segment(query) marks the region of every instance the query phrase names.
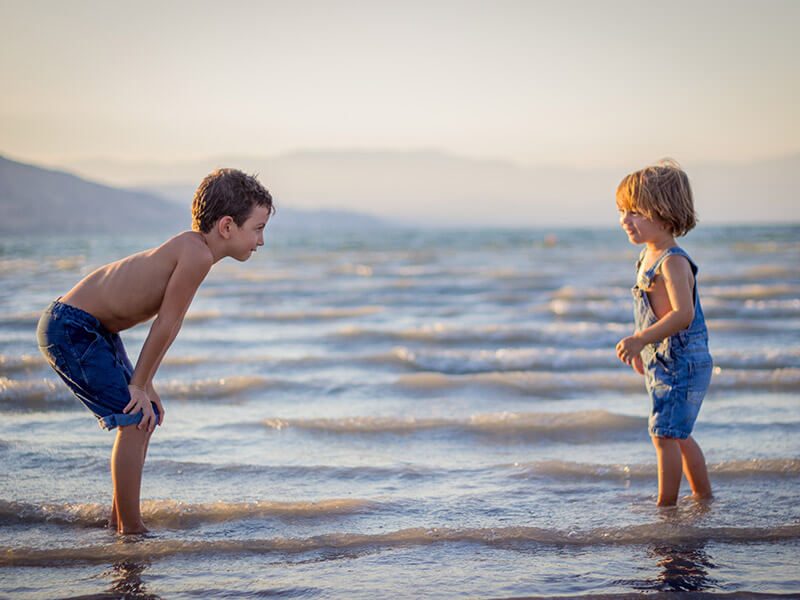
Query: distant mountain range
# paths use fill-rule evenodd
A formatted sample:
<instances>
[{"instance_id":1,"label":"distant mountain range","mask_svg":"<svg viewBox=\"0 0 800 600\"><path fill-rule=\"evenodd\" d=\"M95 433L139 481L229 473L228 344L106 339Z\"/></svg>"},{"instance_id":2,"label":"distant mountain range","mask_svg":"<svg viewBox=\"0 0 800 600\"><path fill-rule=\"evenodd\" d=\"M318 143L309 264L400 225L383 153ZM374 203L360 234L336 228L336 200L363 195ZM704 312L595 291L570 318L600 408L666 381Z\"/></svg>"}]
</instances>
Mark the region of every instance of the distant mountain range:
<instances>
[{"instance_id":1,"label":"distant mountain range","mask_svg":"<svg viewBox=\"0 0 800 600\"><path fill-rule=\"evenodd\" d=\"M196 185L209 171L221 166L233 166L255 174L272 192L279 210L270 228L355 229L384 226L389 223L419 226L615 226L614 192L626 168L523 167L504 161L466 159L434 151L405 152L383 151L343 151L339 152L302 152L272 158L232 157L166 164L107 161L84 161L70 165L67 172L37 167L0 157L0 206L3 212L0 231L9 233L30 231L97 232L140 231L176 231L189 227L191 201ZM685 165L692 181L701 224L800 222L800 205L795 177L800 170L800 154L782 158L745 164L707 164Z\"/></svg>"},{"instance_id":2,"label":"distant mountain range","mask_svg":"<svg viewBox=\"0 0 800 600\"><path fill-rule=\"evenodd\" d=\"M164 195L185 197L208 171L219 166L233 166L256 174L273 192L279 204L293 208L349 210L416 225L457 226L615 225L617 217L614 202L615 188L624 174L644 165L639 164L616 168L579 168L552 166L524 167L508 161L468 159L436 151L375 151L341 151L301 152L270 158L232 156L196 161L180 161L167 164L151 162L83 161L70 164L69 169L113 184L131 186ZM693 185L701 223L741 223L800 222L800 207L795 176L800 170L800 153L782 158L740 164L728 163L684 164Z\"/></svg>"},{"instance_id":3,"label":"distant mountain range","mask_svg":"<svg viewBox=\"0 0 800 600\"><path fill-rule=\"evenodd\" d=\"M195 186L188 185L156 187L152 189L128 189L94 182L63 171L43 168L11 160L0 156L0 234L49 233L174 233L189 228L191 224L191 203ZM369 216L345 211L299 211L281 207L270 228L304 228L308 229L374 227L384 226L385 222Z\"/></svg>"},{"instance_id":4,"label":"distant mountain range","mask_svg":"<svg viewBox=\"0 0 800 600\"><path fill-rule=\"evenodd\" d=\"M188 212L168 201L151 193L123 189L95 183L65 172L41 168L0 157L0 205L3 217L0 221L0 232L6 234L35 232L50 233L117 233L129 231L178 231L190 223Z\"/></svg>"}]
</instances>

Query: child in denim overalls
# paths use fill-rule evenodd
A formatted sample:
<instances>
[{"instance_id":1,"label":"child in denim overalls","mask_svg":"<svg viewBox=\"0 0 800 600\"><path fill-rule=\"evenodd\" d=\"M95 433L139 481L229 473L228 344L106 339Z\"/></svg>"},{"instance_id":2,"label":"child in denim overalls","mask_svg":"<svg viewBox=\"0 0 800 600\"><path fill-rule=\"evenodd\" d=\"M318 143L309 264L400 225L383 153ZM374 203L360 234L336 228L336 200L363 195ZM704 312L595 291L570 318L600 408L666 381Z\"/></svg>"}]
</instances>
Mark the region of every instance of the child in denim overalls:
<instances>
[{"instance_id":1,"label":"child in denim overalls","mask_svg":"<svg viewBox=\"0 0 800 600\"><path fill-rule=\"evenodd\" d=\"M634 245L645 244L637 265L636 285L632 288L636 333L621 340L616 347L618 358L645 376L646 387L652 403L648 429L657 452L658 472L658 506L668 506L676 504L683 471L696 498L710 498L712 494L703 452L690 434L710 382L713 365L708 349L708 335L695 280L698 269L687 253L676 244L675 238L689 232L696 224L692 193L687 176L674 161L664 161L624 177L617 189L616 199L621 225Z\"/></svg>"}]
</instances>

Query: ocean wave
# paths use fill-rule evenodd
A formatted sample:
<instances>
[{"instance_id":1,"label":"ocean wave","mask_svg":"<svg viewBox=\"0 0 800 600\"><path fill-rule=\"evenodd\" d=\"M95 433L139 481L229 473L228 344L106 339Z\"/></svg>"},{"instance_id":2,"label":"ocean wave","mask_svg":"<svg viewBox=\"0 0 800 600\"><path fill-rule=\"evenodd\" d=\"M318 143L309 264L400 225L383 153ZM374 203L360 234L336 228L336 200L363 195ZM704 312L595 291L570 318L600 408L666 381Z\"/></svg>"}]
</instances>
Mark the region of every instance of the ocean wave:
<instances>
[{"instance_id":1,"label":"ocean wave","mask_svg":"<svg viewBox=\"0 0 800 600\"><path fill-rule=\"evenodd\" d=\"M591 347L613 345L623 336L630 333L631 328L630 324L612 323L595 323L585 322L557 323L549 322L536 325L523 326L516 324L467 327L438 323L399 330L385 329L374 329L357 326L344 327L334 334L334 338L345 339L375 341L411 341L448 344L479 343L543 343L553 345L565 345L573 347Z\"/></svg>"},{"instance_id":2,"label":"ocean wave","mask_svg":"<svg viewBox=\"0 0 800 600\"><path fill-rule=\"evenodd\" d=\"M459 375L452 375L434 372L425 372L401 375L394 385L409 391L426 392L455 391L477 386L548 397L558 397L584 391L605 391L632 392L643 391L643 378L632 371L603 371L563 373L510 371ZM716 366L710 390L749 390L794 391L800 389L800 369L790 368L767 370L750 369L746 370L724 369Z\"/></svg>"},{"instance_id":3,"label":"ocean wave","mask_svg":"<svg viewBox=\"0 0 800 600\"><path fill-rule=\"evenodd\" d=\"M391 362L420 370L451 374L467 374L515 371L563 371L608 369L618 366L619 362L612 349L566 349L549 347L529 348L506 348L495 350L415 350L401 346L393 349L391 356L379 355L374 357L375 362ZM731 350L723 349L714 351L714 363L724 369L777 369L791 367L800 367L800 349L783 348L779 349Z\"/></svg>"},{"instance_id":4,"label":"ocean wave","mask_svg":"<svg viewBox=\"0 0 800 600\"><path fill-rule=\"evenodd\" d=\"M586 530L564 530L522 526L462 529L450 528L411 528L382 533L333 533L305 538L288 538L221 540L187 540L143 538L135 543L115 543L86 546L39 549L20 547L0 547L0 566L43 566L70 563L102 564L126 560L150 561L176 556L201 555L274 554L300 554L323 551L344 553L367 552L384 549L451 544L469 544L513 550L541 546L568 546L575 547L647 545L656 542L660 544L717 542L734 544L789 541L800 538L800 525L796 524L767 527L698 527L665 522L623 527L605 527Z\"/></svg>"},{"instance_id":5,"label":"ocean wave","mask_svg":"<svg viewBox=\"0 0 800 600\"><path fill-rule=\"evenodd\" d=\"M436 351L414 350L404 347L398 347L393 350L392 354L401 364L423 370L454 374L532 370L559 370L610 368L616 366L618 360L611 349L577 349L567 350L549 347L541 348L506 348L495 350L442 350Z\"/></svg>"},{"instance_id":6,"label":"ocean wave","mask_svg":"<svg viewBox=\"0 0 800 600\"><path fill-rule=\"evenodd\" d=\"M702 289L702 296L704 305L706 298L712 298L724 300L746 300L750 299L759 300L767 299L796 298L800 295L800 286L793 284L779 283L781 284L761 284L739 285L715 286L707 286Z\"/></svg>"},{"instance_id":7,"label":"ocean wave","mask_svg":"<svg viewBox=\"0 0 800 600\"><path fill-rule=\"evenodd\" d=\"M44 358L39 354L32 354L12 355L0 354L0 375L8 373L13 373L23 371L28 371L34 368L40 368L47 364Z\"/></svg>"},{"instance_id":8,"label":"ocean wave","mask_svg":"<svg viewBox=\"0 0 800 600\"><path fill-rule=\"evenodd\" d=\"M320 478L340 480L362 480L391 479L412 480L424 477L448 474L455 471L418 465L407 464L391 466L360 465L352 466L318 465L270 465L231 463L219 464L203 462L163 460L148 461L148 470L168 475L199 474L216 478L228 477L237 478L244 476L264 476L284 479L299 478L306 480L310 478Z\"/></svg>"},{"instance_id":9,"label":"ocean wave","mask_svg":"<svg viewBox=\"0 0 800 600\"><path fill-rule=\"evenodd\" d=\"M229 398L249 391L274 387L283 387L288 383L257 376L231 376L233 377L215 378L188 381L172 380L157 383L159 395L182 399L206 399Z\"/></svg>"},{"instance_id":10,"label":"ocean wave","mask_svg":"<svg viewBox=\"0 0 800 600\"><path fill-rule=\"evenodd\" d=\"M546 477L571 481L584 479L595 480L625 480L648 479L656 477L657 469L655 463L649 464L592 464L555 460L546 460L527 463L516 463L507 466L515 470L515 476L524 477ZM793 458L735 460L708 464L708 470L714 479L736 479L758 477L795 477L800 474L800 459Z\"/></svg>"},{"instance_id":11,"label":"ocean wave","mask_svg":"<svg viewBox=\"0 0 800 600\"><path fill-rule=\"evenodd\" d=\"M714 351L713 357L715 365L723 369L765 369L800 368L800 348L783 347L772 349L755 349L741 350L719 349Z\"/></svg>"},{"instance_id":12,"label":"ocean wave","mask_svg":"<svg viewBox=\"0 0 800 600\"><path fill-rule=\"evenodd\" d=\"M24 380L15 380L5 377L0 377L0 408L31 409L51 408L56 405L64 405L74 402L68 390L63 386L50 379Z\"/></svg>"},{"instance_id":13,"label":"ocean wave","mask_svg":"<svg viewBox=\"0 0 800 600\"><path fill-rule=\"evenodd\" d=\"M370 500L349 498L294 502L262 501L236 503L226 502L199 503L195 504L169 500L142 500L141 505L142 518L149 524L160 527L178 529L191 528L202 524L235 521L253 518L275 517L292 518L321 518L362 513L373 510L380 505ZM0 523L48 523L89 527L105 527L108 521L110 506L96 503L55 503L37 504L0 500Z\"/></svg>"},{"instance_id":14,"label":"ocean wave","mask_svg":"<svg viewBox=\"0 0 800 600\"><path fill-rule=\"evenodd\" d=\"M395 385L410 392L436 392L457 391L472 387L481 387L521 393L527 395L537 395L549 397L559 397L582 391L591 390L634 392L643 390L643 378L628 371L604 371L572 373L526 372L510 371L459 375L451 375L433 372L424 372L402 375L397 380Z\"/></svg>"},{"instance_id":15,"label":"ocean wave","mask_svg":"<svg viewBox=\"0 0 800 600\"><path fill-rule=\"evenodd\" d=\"M751 267L741 272L733 273L704 273L699 278L699 282L704 289L710 285L740 285L743 283L760 283L775 282L775 280L795 280L800 279L800 269L788 265L766 264Z\"/></svg>"},{"instance_id":16,"label":"ocean wave","mask_svg":"<svg viewBox=\"0 0 800 600\"><path fill-rule=\"evenodd\" d=\"M449 430L465 434L478 434L538 438L558 438L625 431L640 430L646 426L646 418L621 415L602 410L563 413L503 413L474 415L467 419L396 417L361 417L318 419L286 419L274 418L263 420L268 428L279 430L290 428L340 434L410 434L434 430Z\"/></svg>"},{"instance_id":17,"label":"ocean wave","mask_svg":"<svg viewBox=\"0 0 800 600\"><path fill-rule=\"evenodd\" d=\"M32 339L35 339L35 330L42 313L39 311L29 311L10 313L0 314L0 325L2 326L20 328L30 328L32 331ZM46 306L42 306L43 311Z\"/></svg>"},{"instance_id":18,"label":"ocean wave","mask_svg":"<svg viewBox=\"0 0 800 600\"><path fill-rule=\"evenodd\" d=\"M179 399L204 400L228 398L235 398L250 391L270 388L287 389L299 384L284 380L276 380L258 376L235 376L231 377L191 380L172 380L160 381L156 383L160 395L166 399ZM62 405L77 405L68 388L54 377L31 380L16 380L0 376L0 408L35 409L53 408Z\"/></svg>"},{"instance_id":19,"label":"ocean wave","mask_svg":"<svg viewBox=\"0 0 800 600\"><path fill-rule=\"evenodd\" d=\"M718 332L727 332L739 334L751 334L759 335L769 333L780 333L788 331L800 331L800 319L787 320L771 319L757 319L749 320L730 318L714 318L708 320L707 324L709 330L712 334Z\"/></svg>"},{"instance_id":20,"label":"ocean wave","mask_svg":"<svg viewBox=\"0 0 800 600\"><path fill-rule=\"evenodd\" d=\"M733 301L712 299L703 301L704 314L711 319L735 318L744 320L771 319L795 319L800 318L800 299L796 298L780 299Z\"/></svg>"},{"instance_id":21,"label":"ocean wave","mask_svg":"<svg viewBox=\"0 0 800 600\"><path fill-rule=\"evenodd\" d=\"M702 299L704 314L711 319L724 318L755 319L800 318L800 301L797 297L787 298L747 298L733 300L706 295ZM616 300L574 300L558 298L550 301L547 306L550 313L557 317L587 321L624 323L631 321L631 312L630 303ZM732 291L730 297L734 296Z\"/></svg>"}]
</instances>

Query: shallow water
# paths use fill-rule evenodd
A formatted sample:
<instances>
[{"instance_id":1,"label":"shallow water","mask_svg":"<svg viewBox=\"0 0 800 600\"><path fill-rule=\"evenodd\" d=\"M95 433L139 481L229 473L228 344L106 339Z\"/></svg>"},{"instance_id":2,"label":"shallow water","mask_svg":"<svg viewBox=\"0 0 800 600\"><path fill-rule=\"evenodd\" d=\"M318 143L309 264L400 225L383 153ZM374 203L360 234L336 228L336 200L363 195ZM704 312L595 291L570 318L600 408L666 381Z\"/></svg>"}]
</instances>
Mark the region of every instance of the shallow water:
<instances>
[{"instance_id":1,"label":"shallow water","mask_svg":"<svg viewBox=\"0 0 800 600\"><path fill-rule=\"evenodd\" d=\"M35 346L38 311L95 266L159 242L140 238L7 238L0 245L0 594L16 598L115 597L502 597L584 595L600 597L662 591L787 595L800 593L800 400L800 227L716 228L702 227L682 244L702 267L698 278L715 360L715 375L694 433L708 459L716 499L706 504L684 498L677 509L657 510L654 454L646 432L647 402L641 378L614 358L614 344L631 330L630 286L637 252L618 231L383 231L375 233L268 232L267 245L247 263L221 262L202 287L155 381L169 413L151 443L143 484L143 513L153 533L121 540L104 528L111 495L108 462L113 435L103 431L48 369ZM123 334L130 354L136 356L147 332L146 325Z\"/></svg>"}]
</instances>

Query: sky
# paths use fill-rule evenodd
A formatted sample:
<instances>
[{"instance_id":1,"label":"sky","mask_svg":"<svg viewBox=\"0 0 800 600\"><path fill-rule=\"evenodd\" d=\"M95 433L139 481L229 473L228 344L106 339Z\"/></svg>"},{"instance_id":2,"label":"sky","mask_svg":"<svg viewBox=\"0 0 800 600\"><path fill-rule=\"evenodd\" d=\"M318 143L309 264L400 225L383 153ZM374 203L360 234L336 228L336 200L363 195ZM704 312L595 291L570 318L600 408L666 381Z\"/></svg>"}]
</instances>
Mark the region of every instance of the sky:
<instances>
[{"instance_id":1,"label":"sky","mask_svg":"<svg viewBox=\"0 0 800 600\"><path fill-rule=\"evenodd\" d=\"M305 150L435 150L467 158L503 160L524 166L551 165L592 168L645 163L669 155L686 162L751 162L800 152L799 1L720 1L410 1L138 2L0 0L0 155L50 165L101 158L125 161L175 162L223 155L276 156Z\"/></svg>"}]
</instances>

